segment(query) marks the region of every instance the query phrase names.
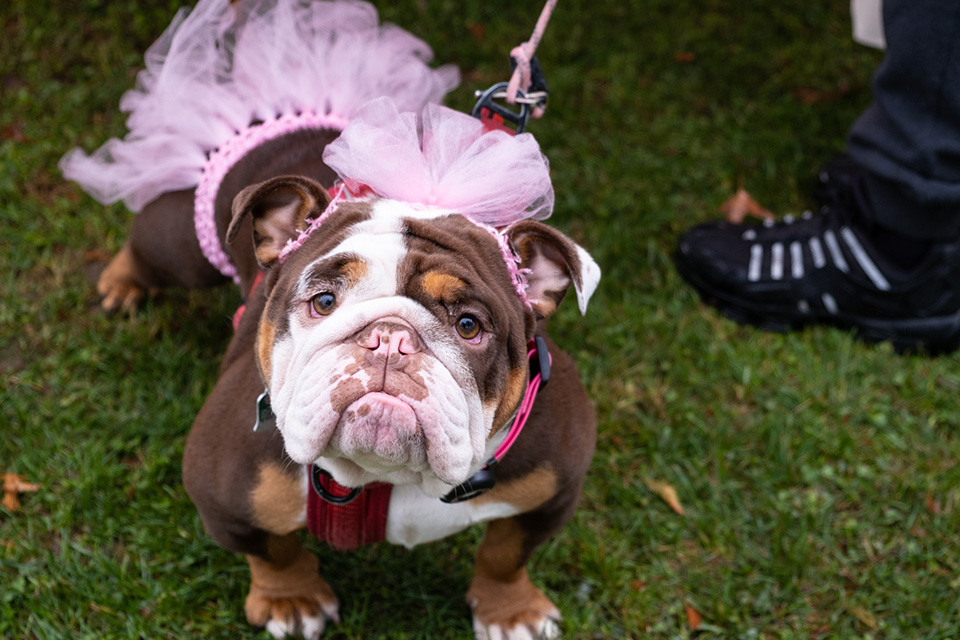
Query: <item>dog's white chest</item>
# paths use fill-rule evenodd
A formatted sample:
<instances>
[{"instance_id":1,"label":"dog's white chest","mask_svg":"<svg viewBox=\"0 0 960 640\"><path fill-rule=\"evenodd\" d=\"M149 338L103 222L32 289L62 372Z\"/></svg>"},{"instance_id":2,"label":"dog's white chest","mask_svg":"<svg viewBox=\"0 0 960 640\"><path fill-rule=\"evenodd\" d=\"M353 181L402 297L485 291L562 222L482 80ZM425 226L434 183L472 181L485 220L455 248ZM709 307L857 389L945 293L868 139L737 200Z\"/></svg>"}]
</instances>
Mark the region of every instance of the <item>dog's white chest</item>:
<instances>
[{"instance_id":1,"label":"dog's white chest","mask_svg":"<svg viewBox=\"0 0 960 640\"><path fill-rule=\"evenodd\" d=\"M467 502L455 504L447 504L434 497L425 496L418 488L411 486L395 486L391 494L386 529L386 540L391 543L405 546L409 548L446 537L463 530L472 525L518 514L518 509L510 503L483 503Z\"/></svg>"}]
</instances>

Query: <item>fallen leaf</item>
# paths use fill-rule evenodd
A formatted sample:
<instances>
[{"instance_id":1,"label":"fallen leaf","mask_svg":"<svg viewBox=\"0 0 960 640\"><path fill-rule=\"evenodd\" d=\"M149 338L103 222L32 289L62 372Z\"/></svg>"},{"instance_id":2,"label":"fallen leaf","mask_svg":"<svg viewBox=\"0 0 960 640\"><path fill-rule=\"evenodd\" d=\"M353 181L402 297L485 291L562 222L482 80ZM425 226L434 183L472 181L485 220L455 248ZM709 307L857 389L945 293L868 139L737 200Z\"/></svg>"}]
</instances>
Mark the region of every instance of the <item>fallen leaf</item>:
<instances>
[{"instance_id":1,"label":"fallen leaf","mask_svg":"<svg viewBox=\"0 0 960 640\"><path fill-rule=\"evenodd\" d=\"M19 474L7 473L3 477L3 488L4 496L2 501L2 505L12 512L19 510L21 505L18 497L20 493L29 492L35 492L40 489L40 485L26 482Z\"/></svg>"},{"instance_id":2,"label":"fallen leaf","mask_svg":"<svg viewBox=\"0 0 960 640\"><path fill-rule=\"evenodd\" d=\"M642 591L645 587L645 581L639 579L635 579L631 581L631 588L635 591Z\"/></svg>"},{"instance_id":3,"label":"fallen leaf","mask_svg":"<svg viewBox=\"0 0 960 640\"><path fill-rule=\"evenodd\" d=\"M824 101L828 101L831 99L831 95L827 92L823 92L811 88L799 87L794 90L794 96L806 105L812 105Z\"/></svg>"},{"instance_id":4,"label":"fallen leaf","mask_svg":"<svg viewBox=\"0 0 960 640\"><path fill-rule=\"evenodd\" d=\"M848 610L855 617L864 625L873 630L877 630L879 626L873 614L863 607L854 607Z\"/></svg>"},{"instance_id":5,"label":"fallen leaf","mask_svg":"<svg viewBox=\"0 0 960 640\"><path fill-rule=\"evenodd\" d=\"M20 123L14 123L3 127L0 131L0 139L7 141L7 140L19 143L27 142L29 140L23 131Z\"/></svg>"},{"instance_id":6,"label":"fallen leaf","mask_svg":"<svg viewBox=\"0 0 960 640\"><path fill-rule=\"evenodd\" d=\"M102 249L92 249L86 251L84 254L84 260L87 262L108 262L112 255Z\"/></svg>"},{"instance_id":7,"label":"fallen leaf","mask_svg":"<svg viewBox=\"0 0 960 640\"><path fill-rule=\"evenodd\" d=\"M475 23L467 24L467 28L476 41L482 42L485 38L485 26L481 24Z\"/></svg>"},{"instance_id":8,"label":"fallen leaf","mask_svg":"<svg viewBox=\"0 0 960 640\"><path fill-rule=\"evenodd\" d=\"M936 515L941 514L941 506L939 501L933 495L928 493L925 497L925 505L927 509L931 514Z\"/></svg>"},{"instance_id":9,"label":"fallen leaf","mask_svg":"<svg viewBox=\"0 0 960 640\"><path fill-rule=\"evenodd\" d=\"M686 603L686 613L689 627L691 631L696 631L700 626L702 622L702 616L690 605Z\"/></svg>"},{"instance_id":10,"label":"fallen leaf","mask_svg":"<svg viewBox=\"0 0 960 640\"><path fill-rule=\"evenodd\" d=\"M794 89L793 93L796 98L805 104L810 105L827 102L832 102L848 94L850 90L849 84L845 82L840 82L834 90L822 90L806 87L799 87Z\"/></svg>"},{"instance_id":11,"label":"fallen leaf","mask_svg":"<svg viewBox=\"0 0 960 640\"><path fill-rule=\"evenodd\" d=\"M683 51L675 54L675 58L676 62L681 63L690 63L694 62L696 58L696 54L692 52L687 51Z\"/></svg>"},{"instance_id":12,"label":"fallen leaf","mask_svg":"<svg viewBox=\"0 0 960 640\"><path fill-rule=\"evenodd\" d=\"M730 198L719 206L719 211L725 214L727 220L732 223L737 224L742 224L747 215L749 215L760 218L773 220L775 216L773 213L759 205L746 190L741 188Z\"/></svg>"},{"instance_id":13,"label":"fallen leaf","mask_svg":"<svg viewBox=\"0 0 960 640\"><path fill-rule=\"evenodd\" d=\"M679 501L676 490L668 483L646 478L644 481L647 487L662 498L673 511L680 515L685 515L685 511Z\"/></svg>"}]
</instances>

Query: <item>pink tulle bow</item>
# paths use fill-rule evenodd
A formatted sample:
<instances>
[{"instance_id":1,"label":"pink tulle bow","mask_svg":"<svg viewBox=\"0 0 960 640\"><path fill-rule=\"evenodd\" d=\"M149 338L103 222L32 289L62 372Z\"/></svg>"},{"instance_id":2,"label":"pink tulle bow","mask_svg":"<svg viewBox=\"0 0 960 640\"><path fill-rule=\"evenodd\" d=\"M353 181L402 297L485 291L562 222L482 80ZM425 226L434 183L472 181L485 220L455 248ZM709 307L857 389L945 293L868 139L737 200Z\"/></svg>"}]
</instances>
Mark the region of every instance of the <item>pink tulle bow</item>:
<instances>
[{"instance_id":1,"label":"pink tulle bow","mask_svg":"<svg viewBox=\"0 0 960 640\"><path fill-rule=\"evenodd\" d=\"M502 227L524 219L543 220L552 214L554 194L549 174L549 164L532 135L526 133L514 136L502 131L489 131L474 117L434 104L427 105L419 119L415 113L401 113L390 98L380 98L367 103L355 113L339 138L329 145L324 153L324 161L337 172L352 192L364 185L381 197L461 214L476 222Z\"/></svg>"}]
</instances>

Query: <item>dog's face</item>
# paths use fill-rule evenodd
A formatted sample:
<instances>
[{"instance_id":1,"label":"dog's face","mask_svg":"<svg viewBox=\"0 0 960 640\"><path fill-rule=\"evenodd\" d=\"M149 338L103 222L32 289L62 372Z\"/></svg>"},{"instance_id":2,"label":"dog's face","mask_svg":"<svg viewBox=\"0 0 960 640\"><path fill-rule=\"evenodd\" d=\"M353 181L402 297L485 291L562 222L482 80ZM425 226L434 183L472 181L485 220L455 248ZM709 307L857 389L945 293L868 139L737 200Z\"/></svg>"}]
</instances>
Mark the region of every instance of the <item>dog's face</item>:
<instances>
[{"instance_id":1,"label":"dog's face","mask_svg":"<svg viewBox=\"0 0 960 640\"><path fill-rule=\"evenodd\" d=\"M282 265L277 258L284 245L326 208L328 197L321 185L301 177L282 177L246 189L236 198L231 235L251 213L258 260L269 271L264 283L269 301L259 323L256 353L288 455L299 464L319 462L346 486L357 486L375 480L418 484L437 497L468 478L489 457L495 438L514 413L527 383L527 343L538 320L552 313L572 281L583 308L599 277L599 269L585 252L555 230L535 222L520 222L507 232L523 257L530 309L520 300L494 235L461 216L428 212L397 201L377 200L342 204Z\"/></svg>"}]
</instances>

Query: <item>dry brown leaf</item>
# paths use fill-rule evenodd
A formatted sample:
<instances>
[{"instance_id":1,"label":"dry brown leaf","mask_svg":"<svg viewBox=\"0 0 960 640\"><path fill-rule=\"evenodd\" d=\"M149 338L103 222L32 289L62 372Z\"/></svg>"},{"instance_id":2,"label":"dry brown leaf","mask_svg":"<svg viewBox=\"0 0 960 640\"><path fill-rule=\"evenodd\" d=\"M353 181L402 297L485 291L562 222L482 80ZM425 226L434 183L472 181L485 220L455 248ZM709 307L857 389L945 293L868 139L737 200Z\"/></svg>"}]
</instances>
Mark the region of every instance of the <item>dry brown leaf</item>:
<instances>
[{"instance_id":1,"label":"dry brown leaf","mask_svg":"<svg viewBox=\"0 0 960 640\"><path fill-rule=\"evenodd\" d=\"M92 249L85 251L84 256L85 262L108 262L111 258L111 254L104 250L99 248L97 249Z\"/></svg>"},{"instance_id":2,"label":"dry brown leaf","mask_svg":"<svg viewBox=\"0 0 960 640\"><path fill-rule=\"evenodd\" d=\"M799 87L794 89L793 93L796 98L807 105L814 105L820 103L832 102L848 94L850 90L849 84L845 82L840 82L834 90L823 90L807 87Z\"/></svg>"},{"instance_id":3,"label":"dry brown leaf","mask_svg":"<svg viewBox=\"0 0 960 640\"><path fill-rule=\"evenodd\" d=\"M644 481L647 487L662 498L673 511L680 515L685 515L685 511L680 503L676 490L668 483L646 478Z\"/></svg>"},{"instance_id":4,"label":"dry brown leaf","mask_svg":"<svg viewBox=\"0 0 960 640\"><path fill-rule=\"evenodd\" d=\"M928 493L925 497L925 505L927 509L931 514L936 515L941 514L941 508L940 501L933 496L934 495Z\"/></svg>"},{"instance_id":5,"label":"dry brown leaf","mask_svg":"<svg viewBox=\"0 0 960 640\"><path fill-rule=\"evenodd\" d=\"M702 616L690 605L686 603L686 613L689 627L691 631L696 631L700 626L702 622Z\"/></svg>"},{"instance_id":6,"label":"dry brown leaf","mask_svg":"<svg viewBox=\"0 0 960 640\"><path fill-rule=\"evenodd\" d=\"M736 194L719 206L719 211L725 214L726 219L730 222L735 224L739 224L743 223L747 215L749 215L763 219L774 219L774 214L757 203L745 189L739 188Z\"/></svg>"},{"instance_id":7,"label":"dry brown leaf","mask_svg":"<svg viewBox=\"0 0 960 640\"><path fill-rule=\"evenodd\" d=\"M467 28L476 41L480 42L484 41L486 33L485 32L485 27L483 24L475 23L467 24Z\"/></svg>"},{"instance_id":8,"label":"dry brown leaf","mask_svg":"<svg viewBox=\"0 0 960 640\"><path fill-rule=\"evenodd\" d=\"M40 489L40 485L32 483L26 482L23 477L13 473L7 473L3 475L3 488L4 496L2 501L2 505L12 512L19 510L21 505L18 497L20 493L29 492L35 492Z\"/></svg>"},{"instance_id":9,"label":"dry brown leaf","mask_svg":"<svg viewBox=\"0 0 960 640\"><path fill-rule=\"evenodd\" d=\"M864 625L873 630L877 630L879 627L874 615L869 611L862 607L854 607L848 610L853 615Z\"/></svg>"},{"instance_id":10,"label":"dry brown leaf","mask_svg":"<svg viewBox=\"0 0 960 640\"><path fill-rule=\"evenodd\" d=\"M25 134L22 127L23 122L19 122L7 125L0 129L0 140L8 140L19 143L23 143L28 141L28 138Z\"/></svg>"}]
</instances>

